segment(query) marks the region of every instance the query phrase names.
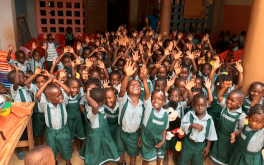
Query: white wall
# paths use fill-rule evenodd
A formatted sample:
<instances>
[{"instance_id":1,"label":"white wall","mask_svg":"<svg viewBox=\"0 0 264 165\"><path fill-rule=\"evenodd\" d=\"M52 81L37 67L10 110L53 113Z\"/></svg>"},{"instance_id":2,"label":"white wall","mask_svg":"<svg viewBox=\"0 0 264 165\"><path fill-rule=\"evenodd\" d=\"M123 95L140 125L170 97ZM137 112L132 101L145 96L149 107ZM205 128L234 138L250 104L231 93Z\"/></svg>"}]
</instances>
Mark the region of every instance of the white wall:
<instances>
[{"instance_id":1,"label":"white wall","mask_svg":"<svg viewBox=\"0 0 264 165\"><path fill-rule=\"evenodd\" d=\"M8 46L9 44L13 44L15 47L15 49L19 46L18 35L17 31L15 5L14 0L1 0L0 9L0 16L1 14L0 21L0 50L8 51Z\"/></svg>"},{"instance_id":2,"label":"white wall","mask_svg":"<svg viewBox=\"0 0 264 165\"><path fill-rule=\"evenodd\" d=\"M32 37L33 37L37 38L38 34L37 23L36 13L35 0L26 0L27 10L27 18L28 26L31 36Z\"/></svg>"}]
</instances>

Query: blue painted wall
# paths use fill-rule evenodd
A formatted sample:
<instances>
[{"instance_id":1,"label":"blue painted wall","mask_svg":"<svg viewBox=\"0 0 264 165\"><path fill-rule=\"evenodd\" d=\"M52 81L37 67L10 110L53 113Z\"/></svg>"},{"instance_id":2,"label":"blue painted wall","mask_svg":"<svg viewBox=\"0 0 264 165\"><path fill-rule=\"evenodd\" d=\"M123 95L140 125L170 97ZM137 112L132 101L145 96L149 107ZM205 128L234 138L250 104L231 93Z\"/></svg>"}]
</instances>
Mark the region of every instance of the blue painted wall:
<instances>
[{"instance_id":1,"label":"blue painted wall","mask_svg":"<svg viewBox=\"0 0 264 165\"><path fill-rule=\"evenodd\" d=\"M16 12L16 16L25 15L27 15L27 11L26 0L15 0L15 6Z\"/></svg>"}]
</instances>

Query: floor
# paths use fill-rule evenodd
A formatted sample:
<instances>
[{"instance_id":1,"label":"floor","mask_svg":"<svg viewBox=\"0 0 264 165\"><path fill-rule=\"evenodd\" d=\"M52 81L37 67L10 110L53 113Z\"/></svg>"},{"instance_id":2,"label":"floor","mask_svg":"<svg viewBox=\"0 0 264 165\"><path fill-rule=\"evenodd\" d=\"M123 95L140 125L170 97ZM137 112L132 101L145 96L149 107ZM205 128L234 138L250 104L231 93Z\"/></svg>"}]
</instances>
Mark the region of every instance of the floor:
<instances>
[{"instance_id":1,"label":"floor","mask_svg":"<svg viewBox=\"0 0 264 165\"><path fill-rule=\"evenodd\" d=\"M84 165L84 164L83 160L78 157L77 153L77 147L75 142L73 142L73 155L71 161L72 165ZM9 165L24 165L24 161L23 160L19 160L15 154L14 152L8 164ZM65 165L66 163L60 155L58 155L57 158L59 165ZM142 159L138 156L137 158L136 165L141 165L142 163ZM170 154L169 157L169 165L174 165L172 159L172 154ZM207 158L203 165L212 165L211 161L208 159ZM125 164L129 165L129 159L128 155L125 155L125 159L127 163ZM28 148L23 148L24 153L26 154L28 152ZM154 162L150 163L148 164L150 165L156 165L156 163ZM109 163L109 165L116 165L116 163Z\"/></svg>"}]
</instances>

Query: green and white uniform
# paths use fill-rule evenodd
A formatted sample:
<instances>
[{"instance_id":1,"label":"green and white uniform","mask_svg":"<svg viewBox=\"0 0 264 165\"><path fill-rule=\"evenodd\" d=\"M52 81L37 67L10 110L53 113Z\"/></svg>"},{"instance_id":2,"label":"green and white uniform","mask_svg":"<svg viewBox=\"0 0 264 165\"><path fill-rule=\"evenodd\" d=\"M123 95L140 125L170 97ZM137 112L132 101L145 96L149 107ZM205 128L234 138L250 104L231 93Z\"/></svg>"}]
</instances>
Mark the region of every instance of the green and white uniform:
<instances>
[{"instance_id":1,"label":"green and white uniform","mask_svg":"<svg viewBox=\"0 0 264 165\"><path fill-rule=\"evenodd\" d=\"M211 116L206 113L204 117L200 119L195 115L195 111L189 111L182 119L182 121L181 126L187 136L185 137L183 141L183 145L180 158L178 162L181 165L188 165L191 160L191 165L203 165L203 154L202 152L206 146L205 138L206 139L210 141L216 141L217 139L216 131L215 130L214 123ZM189 131L189 126L192 124L199 124L203 126L203 130L200 132L197 130L193 128Z\"/></svg>"},{"instance_id":2,"label":"green and white uniform","mask_svg":"<svg viewBox=\"0 0 264 165\"><path fill-rule=\"evenodd\" d=\"M66 106L68 102L68 97L66 93L62 91L64 98L62 104L57 104L56 108L52 103L50 103L43 97L42 96L39 104L41 108L41 109L44 113L45 117L46 129L46 134L45 134L47 146L49 146L53 151L55 158L59 152L65 160L70 160L72 156L72 147L70 130L67 121L68 114L67 116Z\"/></svg>"},{"instance_id":3,"label":"green and white uniform","mask_svg":"<svg viewBox=\"0 0 264 165\"><path fill-rule=\"evenodd\" d=\"M115 142L117 146L119 154L120 155L124 155L126 151L127 152L129 156L134 157L138 156L139 150L138 144L139 134L139 129L142 125L144 113L144 109L142 101L139 99L138 105L135 108L129 97L126 92L125 94L122 98L118 97L119 105L119 109L118 124L115 135Z\"/></svg>"},{"instance_id":4,"label":"green and white uniform","mask_svg":"<svg viewBox=\"0 0 264 165\"><path fill-rule=\"evenodd\" d=\"M141 91L140 100L144 101L145 92L144 91L144 87L142 82L139 78L138 76L134 79L137 80L140 82L141 87ZM147 79L147 82L150 93L152 93L153 89L153 85L151 81L152 80Z\"/></svg>"},{"instance_id":5,"label":"green and white uniform","mask_svg":"<svg viewBox=\"0 0 264 165\"><path fill-rule=\"evenodd\" d=\"M218 137L218 141L216 141L213 145L212 152L211 150L210 156L211 160L216 164L220 165L227 164L235 148L236 144L232 144L230 143L230 139L231 133L243 128L244 124L244 120L245 114L243 113L241 108L237 109L236 111L230 112L228 108L226 108L225 104L226 100L224 98L223 101L218 105L220 105L224 108L221 113L219 124Z\"/></svg>"},{"instance_id":6,"label":"green and white uniform","mask_svg":"<svg viewBox=\"0 0 264 165\"><path fill-rule=\"evenodd\" d=\"M242 106L242 111L247 115L249 111L250 107L250 105L252 101L249 97L250 96L247 96ZM262 98L259 103L259 104L263 104L263 98Z\"/></svg>"},{"instance_id":7,"label":"green and white uniform","mask_svg":"<svg viewBox=\"0 0 264 165\"><path fill-rule=\"evenodd\" d=\"M76 137L81 140L84 140L85 138L85 136L83 124L81 116L81 113L79 107L80 97L80 93L73 98L74 97L70 96L69 97L68 103L66 109L67 107L68 118L68 122L71 134L71 139L73 140L75 136Z\"/></svg>"},{"instance_id":8,"label":"green and white uniform","mask_svg":"<svg viewBox=\"0 0 264 165\"><path fill-rule=\"evenodd\" d=\"M85 165L99 165L103 164L107 162L117 162L119 161L119 157L117 149L115 143L110 134L106 117L103 107L100 107L98 112L95 116L92 111L92 108L89 106L85 113L86 116L89 121L89 125L88 132L89 132L86 136L84 144L79 152L79 157L83 159L85 161Z\"/></svg>"},{"instance_id":9,"label":"green and white uniform","mask_svg":"<svg viewBox=\"0 0 264 165\"><path fill-rule=\"evenodd\" d=\"M118 125L118 119L119 109L119 105L118 101L116 101L116 105L114 109L113 110L109 107L107 105L103 105L104 107L105 114L106 113L108 114L108 118L107 119L110 132L111 135L114 140L115 134L115 132Z\"/></svg>"},{"instance_id":10,"label":"green and white uniform","mask_svg":"<svg viewBox=\"0 0 264 165\"><path fill-rule=\"evenodd\" d=\"M168 113L162 108L158 111L152 107L151 101L151 97L150 96L148 100L144 100L144 105L145 109L144 116L142 132L141 139L141 146L139 154L142 158L143 160L150 161L154 161L158 158L160 159L164 159L165 149L165 142L161 148L156 148L155 146L159 143L163 141L163 131L169 128Z\"/></svg>"},{"instance_id":11,"label":"green and white uniform","mask_svg":"<svg viewBox=\"0 0 264 165\"><path fill-rule=\"evenodd\" d=\"M238 138L238 144L235 149L233 154L230 159L228 164L231 165L262 165L264 164L262 154L262 149L264 146L264 131L263 127L261 130L254 130L250 128L250 126L245 125L242 130L239 137Z\"/></svg>"}]
</instances>

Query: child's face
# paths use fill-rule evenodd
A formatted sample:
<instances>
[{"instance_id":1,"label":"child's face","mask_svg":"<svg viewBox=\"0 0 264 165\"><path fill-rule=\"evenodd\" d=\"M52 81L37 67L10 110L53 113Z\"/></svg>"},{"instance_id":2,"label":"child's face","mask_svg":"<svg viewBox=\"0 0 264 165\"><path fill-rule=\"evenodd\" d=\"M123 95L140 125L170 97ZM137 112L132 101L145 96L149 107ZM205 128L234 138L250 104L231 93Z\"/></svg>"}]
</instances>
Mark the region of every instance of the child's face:
<instances>
[{"instance_id":1,"label":"child's face","mask_svg":"<svg viewBox=\"0 0 264 165\"><path fill-rule=\"evenodd\" d=\"M94 71L91 73L90 74L88 78L96 78L100 80L100 73L96 71Z\"/></svg>"},{"instance_id":2,"label":"child's face","mask_svg":"<svg viewBox=\"0 0 264 165\"><path fill-rule=\"evenodd\" d=\"M197 99L193 100L193 108L195 109L195 113L199 115L204 115L207 108L207 107L206 99L204 98L195 98Z\"/></svg>"},{"instance_id":3,"label":"child's face","mask_svg":"<svg viewBox=\"0 0 264 165\"><path fill-rule=\"evenodd\" d=\"M71 59L69 58L64 58L62 62L63 64L66 68L70 68L71 66Z\"/></svg>"},{"instance_id":4,"label":"child's face","mask_svg":"<svg viewBox=\"0 0 264 165\"><path fill-rule=\"evenodd\" d=\"M140 96L141 92L141 87L139 81L135 80L131 80L130 82L129 80L128 91L129 96L130 94L135 95L136 95Z\"/></svg>"},{"instance_id":5,"label":"child's face","mask_svg":"<svg viewBox=\"0 0 264 165\"><path fill-rule=\"evenodd\" d=\"M165 95L161 92L154 92L151 97L151 101L152 105L156 110L160 110L161 107L165 105L166 101L167 100L165 100L163 95Z\"/></svg>"},{"instance_id":6,"label":"child's face","mask_svg":"<svg viewBox=\"0 0 264 165\"><path fill-rule=\"evenodd\" d=\"M112 109L115 108L116 102L117 99L115 94L113 90L107 90L106 93L106 99L105 104Z\"/></svg>"},{"instance_id":7,"label":"child's face","mask_svg":"<svg viewBox=\"0 0 264 165\"><path fill-rule=\"evenodd\" d=\"M38 76L36 79L36 84L39 89L45 84L47 80L46 80L44 76Z\"/></svg>"},{"instance_id":8,"label":"child's face","mask_svg":"<svg viewBox=\"0 0 264 165\"><path fill-rule=\"evenodd\" d=\"M66 84L66 83L68 80L68 74L67 74L61 79L61 83Z\"/></svg>"},{"instance_id":9,"label":"child's face","mask_svg":"<svg viewBox=\"0 0 264 165\"><path fill-rule=\"evenodd\" d=\"M259 130L263 128L264 126L264 114L254 114L248 118L249 122L249 126L254 130Z\"/></svg>"},{"instance_id":10,"label":"child's face","mask_svg":"<svg viewBox=\"0 0 264 165\"><path fill-rule=\"evenodd\" d=\"M41 57L40 53L37 51L33 54L33 59L38 62L40 61Z\"/></svg>"},{"instance_id":11,"label":"child's face","mask_svg":"<svg viewBox=\"0 0 264 165\"><path fill-rule=\"evenodd\" d=\"M92 57L91 60L93 62L93 66L91 67L96 68L98 59L94 57Z\"/></svg>"},{"instance_id":12,"label":"child's face","mask_svg":"<svg viewBox=\"0 0 264 165\"><path fill-rule=\"evenodd\" d=\"M219 92L224 86L224 82L219 82L218 86L217 84L215 84L216 88L216 91ZM228 90L227 88L226 91L224 93L225 95L228 91Z\"/></svg>"},{"instance_id":13,"label":"child's face","mask_svg":"<svg viewBox=\"0 0 264 165\"><path fill-rule=\"evenodd\" d=\"M157 80L155 83L155 89L163 91L165 91L166 86L165 86L164 82L160 81Z\"/></svg>"},{"instance_id":14,"label":"child's face","mask_svg":"<svg viewBox=\"0 0 264 165\"><path fill-rule=\"evenodd\" d=\"M83 73L83 70L85 70L85 66L81 64L82 65L78 65L77 67L77 71L79 74Z\"/></svg>"},{"instance_id":15,"label":"child's face","mask_svg":"<svg viewBox=\"0 0 264 165\"><path fill-rule=\"evenodd\" d=\"M3 84L0 84L0 94L7 94L7 90Z\"/></svg>"},{"instance_id":16,"label":"child's face","mask_svg":"<svg viewBox=\"0 0 264 165\"><path fill-rule=\"evenodd\" d=\"M79 83L75 81L68 81L71 83L68 83L68 85L70 89L70 93L72 97L74 97L79 93L80 89L80 83Z\"/></svg>"},{"instance_id":17,"label":"child's face","mask_svg":"<svg viewBox=\"0 0 264 165\"><path fill-rule=\"evenodd\" d=\"M16 58L19 63L24 64L25 60L25 54L21 52L20 53L16 55Z\"/></svg>"},{"instance_id":18,"label":"child's face","mask_svg":"<svg viewBox=\"0 0 264 165\"><path fill-rule=\"evenodd\" d=\"M189 69L185 67L186 68L182 68L181 73L180 72L179 77L184 78L182 79L187 79L187 78L189 74Z\"/></svg>"},{"instance_id":19,"label":"child's face","mask_svg":"<svg viewBox=\"0 0 264 165\"><path fill-rule=\"evenodd\" d=\"M194 88L202 89L203 83L201 79L197 79L196 77L195 82Z\"/></svg>"},{"instance_id":20,"label":"child's face","mask_svg":"<svg viewBox=\"0 0 264 165\"><path fill-rule=\"evenodd\" d=\"M170 63L167 61L163 62L164 65L166 65L168 71L170 67Z\"/></svg>"},{"instance_id":21,"label":"child's face","mask_svg":"<svg viewBox=\"0 0 264 165\"><path fill-rule=\"evenodd\" d=\"M89 55L91 52L90 50L84 50L82 56L85 60Z\"/></svg>"},{"instance_id":22,"label":"child's face","mask_svg":"<svg viewBox=\"0 0 264 165\"><path fill-rule=\"evenodd\" d=\"M231 110L235 110L239 108L241 105L242 107L243 102L241 102L241 96L240 98L239 94L232 92L231 92L226 99L226 104L227 108L229 108Z\"/></svg>"},{"instance_id":23,"label":"child's face","mask_svg":"<svg viewBox=\"0 0 264 165\"><path fill-rule=\"evenodd\" d=\"M249 89L249 98L252 100L254 100L255 97L260 94L261 90L262 90L262 86L258 84L254 85Z\"/></svg>"},{"instance_id":24,"label":"child's face","mask_svg":"<svg viewBox=\"0 0 264 165\"><path fill-rule=\"evenodd\" d=\"M47 41L50 43L54 42L53 41L53 39L51 35L48 35L47 37Z\"/></svg>"},{"instance_id":25,"label":"child's face","mask_svg":"<svg viewBox=\"0 0 264 165\"><path fill-rule=\"evenodd\" d=\"M115 74L112 74L110 77L110 81L111 85L116 86L120 84L121 82L120 76Z\"/></svg>"},{"instance_id":26,"label":"child's face","mask_svg":"<svg viewBox=\"0 0 264 165\"><path fill-rule=\"evenodd\" d=\"M19 86L24 86L24 82L26 79L24 72L20 71L19 72Z\"/></svg>"},{"instance_id":27,"label":"child's face","mask_svg":"<svg viewBox=\"0 0 264 165\"><path fill-rule=\"evenodd\" d=\"M105 76L104 69L100 69L100 77L99 75L100 79L100 80L104 80Z\"/></svg>"},{"instance_id":28,"label":"child's face","mask_svg":"<svg viewBox=\"0 0 264 165\"><path fill-rule=\"evenodd\" d=\"M166 77L167 75L167 69L164 67L162 67L158 69L157 73L157 77Z\"/></svg>"},{"instance_id":29,"label":"child's face","mask_svg":"<svg viewBox=\"0 0 264 165\"><path fill-rule=\"evenodd\" d=\"M178 90L174 90L170 93L169 98L170 99L168 100L173 101L179 102L181 98L181 92Z\"/></svg>"},{"instance_id":30,"label":"child's face","mask_svg":"<svg viewBox=\"0 0 264 165\"><path fill-rule=\"evenodd\" d=\"M212 69L213 68L208 65L203 65L202 70L201 71L204 76L209 76L210 73Z\"/></svg>"},{"instance_id":31,"label":"child's face","mask_svg":"<svg viewBox=\"0 0 264 165\"><path fill-rule=\"evenodd\" d=\"M119 60L118 60L116 65L118 69L119 70L123 71L125 63L123 62L125 61Z\"/></svg>"},{"instance_id":32,"label":"child's face","mask_svg":"<svg viewBox=\"0 0 264 165\"><path fill-rule=\"evenodd\" d=\"M97 52L96 57L97 55L98 60L102 61L103 59L103 54L101 52Z\"/></svg>"},{"instance_id":33,"label":"child's face","mask_svg":"<svg viewBox=\"0 0 264 165\"><path fill-rule=\"evenodd\" d=\"M63 101L64 96L63 96L62 92L59 88L56 88L52 89L48 95L47 100L52 103L55 104L61 104Z\"/></svg>"},{"instance_id":34,"label":"child's face","mask_svg":"<svg viewBox=\"0 0 264 165\"><path fill-rule=\"evenodd\" d=\"M183 63L189 66L191 65L191 60L186 56L184 56L183 59Z\"/></svg>"},{"instance_id":35,"label":"child's face","mask_svg":"<svg viewBox=\"0 0 264 165\"><path fill-rule=\"evenodd\" d=\"M180 88L181 94L182 96L183 94L184 93L186 89L185 88L185 81L183 80L177 80L175 83L175 87L176 87Z\"/></svg>"}]
</instances>

